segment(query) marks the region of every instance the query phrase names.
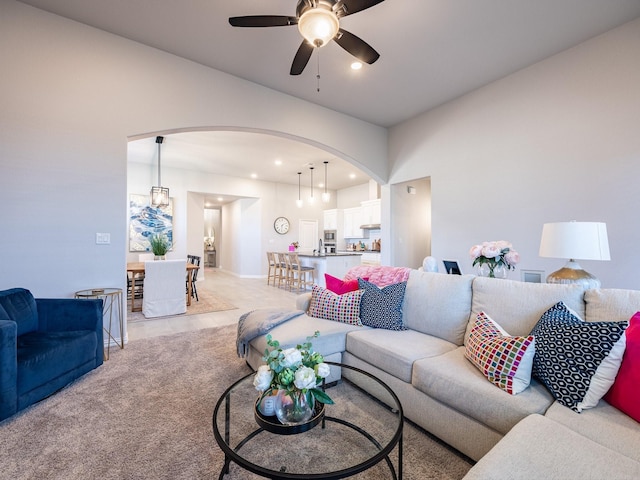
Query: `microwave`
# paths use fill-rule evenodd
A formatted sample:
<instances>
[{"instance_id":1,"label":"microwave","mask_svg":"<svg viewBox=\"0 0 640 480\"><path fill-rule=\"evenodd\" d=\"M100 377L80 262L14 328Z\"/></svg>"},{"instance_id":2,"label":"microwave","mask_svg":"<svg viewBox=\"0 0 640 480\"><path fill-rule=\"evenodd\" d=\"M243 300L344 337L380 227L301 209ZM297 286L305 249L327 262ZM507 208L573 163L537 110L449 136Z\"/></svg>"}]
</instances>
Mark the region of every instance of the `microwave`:
<instances>
[{"instance_id":1,"label":"microwave","mask_svg":"<svg viewBox=\"0 0 640 480\"><path fill-rule=\"evenodd\" d=\"M334 230L325 230L324 233L324 241L327 242L335 242L336 238L336 231Z\"/></svg>"}]
</instances>

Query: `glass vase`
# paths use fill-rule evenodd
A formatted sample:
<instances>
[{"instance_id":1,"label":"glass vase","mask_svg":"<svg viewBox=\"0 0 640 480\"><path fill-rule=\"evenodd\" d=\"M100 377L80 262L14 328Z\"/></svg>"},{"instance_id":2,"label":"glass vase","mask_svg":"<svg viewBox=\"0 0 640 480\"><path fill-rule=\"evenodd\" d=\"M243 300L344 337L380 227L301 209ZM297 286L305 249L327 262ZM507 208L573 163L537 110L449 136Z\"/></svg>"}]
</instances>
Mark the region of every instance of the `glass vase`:
<instances>
[{"instance_id":1,"label":"glass vase","mask_svg":"<svg viewBox=\"0 0 640 480\"><path fill-rule=\"evenodd\" d=\"M478 272L479 276L487 277L492 278L506 279L510 270L501 264L496 264L484 263L478 266Z\"/></svg>"},{"instance_id":2,"label":"glass vase","mask_svg":"<svg viewBox=\"0 0 640 480\"><path fill-rule=\"evenodd\" d=\"M296 390L289 393L281 390L276 397L275 402L275 413L279 421L285 425L298 425L306 422L312 417L313 411L313 396L311 404L307 400L307 396L301 392Z\"/></svg>"}]
</instances>

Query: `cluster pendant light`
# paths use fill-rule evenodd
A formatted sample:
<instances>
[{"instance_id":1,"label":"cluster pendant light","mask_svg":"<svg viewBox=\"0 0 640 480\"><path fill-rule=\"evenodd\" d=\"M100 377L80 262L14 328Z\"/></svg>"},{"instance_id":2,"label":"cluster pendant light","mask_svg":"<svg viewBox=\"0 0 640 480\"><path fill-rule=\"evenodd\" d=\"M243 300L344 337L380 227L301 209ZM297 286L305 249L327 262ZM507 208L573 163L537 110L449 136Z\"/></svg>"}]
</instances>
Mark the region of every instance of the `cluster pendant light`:
<instances>
[{"instance_id":1,"label":"cluster pendant light","mask_svg":"<svg viewBox=\"0 0 640 480\"><path fill-rule=\"evenodd\" d=\"M296 202L297 207L300 208L303 206L303 202L301 198L301 176L302 172L298 172L298 182L299 186L298 191L298 198Z\"/></svg>"},{"instance_id":2,"label":"cluster pendant light","mask_svg":"<svg viewBox=\"0 0 640 480\"><path fill-rule=\"evenodd\" d=\"M327 166L329 162L328 161L324 161L324 170L325 175L324 184L324 192L322 195L322 201L327 204L330 200L330 193L328 192L327 181Z\"/></svg>"},{"instance_id":3,"label":"cluster pendant light","mask_svg":"<svg viewBox=\"0 0 640 480\"><path fill-rule=\"evenodd\" d=\"M150 194L151 198L151 205L157 207L169 206L169 188L162 187L161 180L161 144L163 143L164 137L160 136L156 136L156 142L158 146L158 186L152 186Z\"/></svg>"},{"instance_id":4,"label":"cluster pendant light","mask_svg":"<svg viewBox=\"0 0 640 480\"><path fill-rule=\"evenodd\" d=\"M310 166L310 191L309 204L313 204L315 201L314 197L313 178L313 173L314 167L312 166Z\"/></svg>"}]
</instances>

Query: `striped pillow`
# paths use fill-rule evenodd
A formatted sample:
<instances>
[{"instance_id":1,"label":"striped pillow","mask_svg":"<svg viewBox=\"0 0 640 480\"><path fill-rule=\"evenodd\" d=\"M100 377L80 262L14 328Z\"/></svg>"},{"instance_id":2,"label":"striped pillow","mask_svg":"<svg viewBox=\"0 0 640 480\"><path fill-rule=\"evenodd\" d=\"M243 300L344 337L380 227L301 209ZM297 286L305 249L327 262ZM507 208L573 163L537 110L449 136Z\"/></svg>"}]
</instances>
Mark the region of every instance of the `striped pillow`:
<instances>
[{"instance_id":1,"label":"striped pillow","mask_svg":"<svg viewBox=\"0 0 640 480\"><path fill-rule=\"evenodd\" d=\"M360 302L362 295L362 291L358 290L340 295L334 293L317 285L313 285L312 295L307 314L312 317L325 319L349 324L353 325L362 326L359 316L360 314Z\"/></svg>"},{"instance_id":2,"label":"striped pillow","mask_svg":"<svg viewBox=\"0 0 640 480\"><path fill-rule=\"evenodd\" d=\"M526 389L530 384L535 348L534 336L530 335L525 337L519 336L514 337L510 336L493 320L482 311L477 316L468 338L465 348L465 355L483 374L492 383L512 395L516 395Z\"/></svg>"}]
</instances>

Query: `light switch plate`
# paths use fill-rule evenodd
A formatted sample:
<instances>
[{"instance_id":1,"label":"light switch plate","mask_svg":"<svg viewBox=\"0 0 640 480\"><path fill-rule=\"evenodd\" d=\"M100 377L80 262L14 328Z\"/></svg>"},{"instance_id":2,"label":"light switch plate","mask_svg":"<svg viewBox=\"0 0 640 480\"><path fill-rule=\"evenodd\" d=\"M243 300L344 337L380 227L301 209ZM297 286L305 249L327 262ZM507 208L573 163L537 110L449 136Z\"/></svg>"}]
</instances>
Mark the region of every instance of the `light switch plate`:
<instances>
[{"instance_id":1,"label":"light switch plate","mask_svg":"<svg viewBox=\"0 0 640 480\"><path fill-rule=\"evenodd\" d=\"M110 233L96 233L96 244L110 244Z\"/></svg>"}]
</instances>

